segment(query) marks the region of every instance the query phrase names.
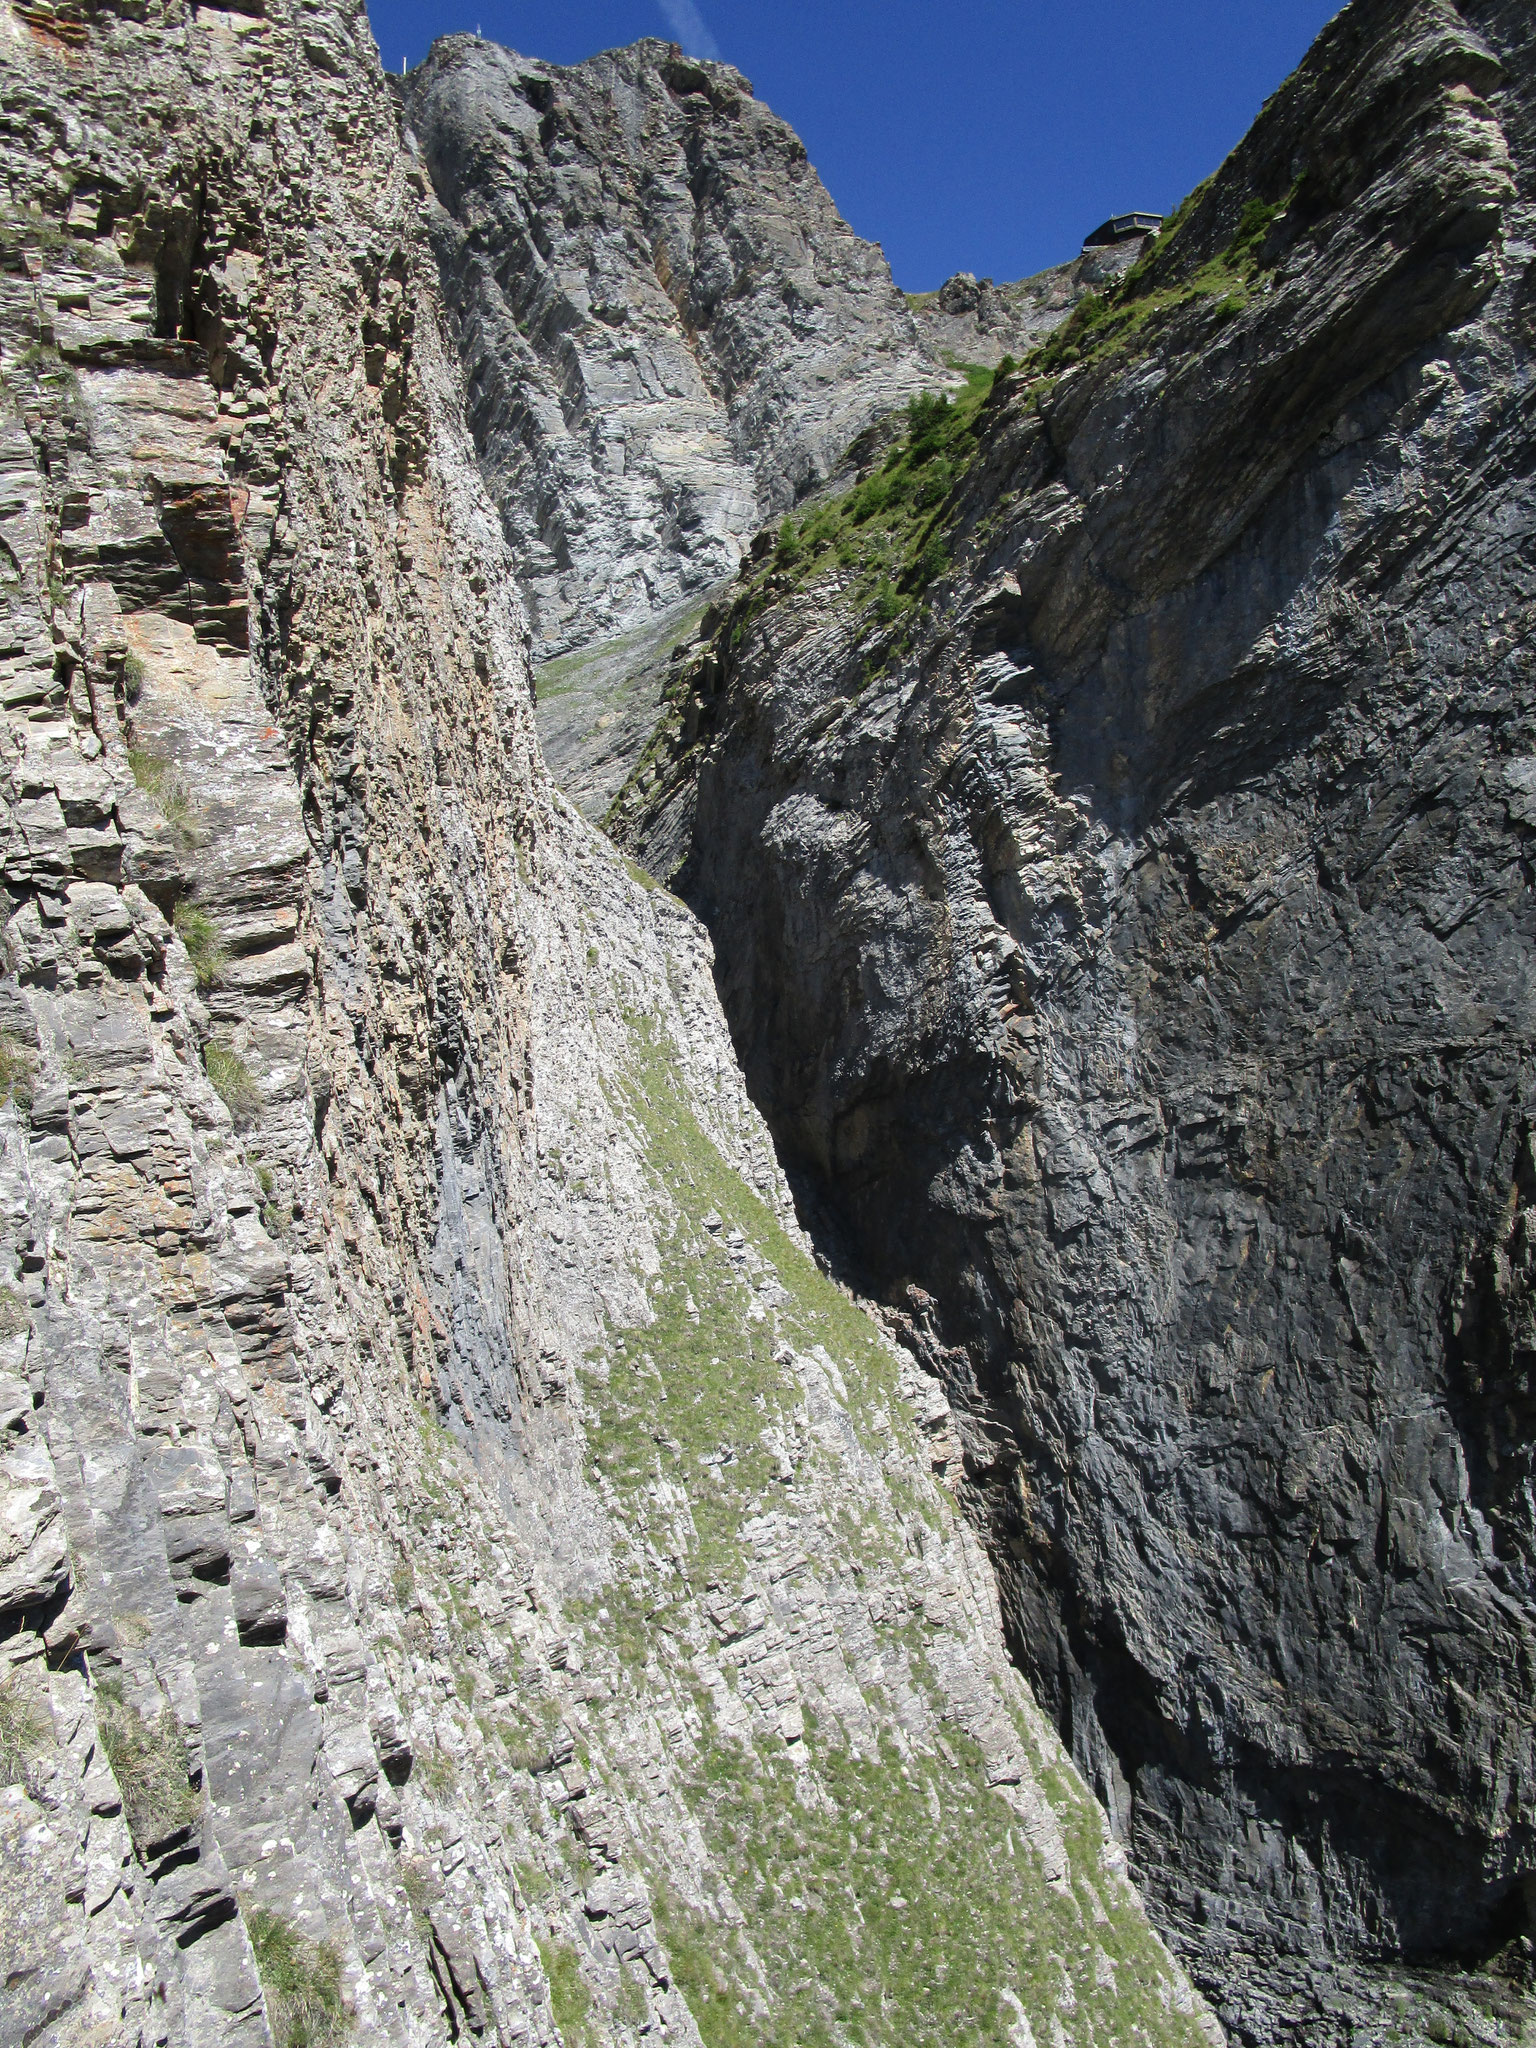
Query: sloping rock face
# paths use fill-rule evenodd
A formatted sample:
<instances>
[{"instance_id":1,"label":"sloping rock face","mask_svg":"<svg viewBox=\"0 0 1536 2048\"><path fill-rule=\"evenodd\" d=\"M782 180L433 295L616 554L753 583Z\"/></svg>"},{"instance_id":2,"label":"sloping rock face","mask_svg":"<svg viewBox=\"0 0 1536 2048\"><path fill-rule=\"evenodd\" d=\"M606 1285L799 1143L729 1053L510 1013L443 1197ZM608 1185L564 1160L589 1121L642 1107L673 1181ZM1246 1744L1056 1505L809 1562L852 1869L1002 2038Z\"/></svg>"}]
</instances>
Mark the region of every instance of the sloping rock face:
<instances>
[{"instance_id":1,"label":"sloping rock face","mask_svg":"<svg viewBox=\"0 0 1536 2048\"><path fill-rule=\"evenodd\" d=\"M1117 281L1146 252L1147 237L1132 237L1114 247L1085 249L1078 258L1015 282L996 285L992 279L959 272L935 292L907 296L921 337L939 359L995 368L1006 355L1024 356L1046 340L1068 317L1086 293L1100 292Z\"/></svg>"},{"instance_id":2,"label":"sloping rock face","mask_svg":"<svg viewBox=\"0 0 1536 2048\"><path fill-rule=\"evenodd\" d=\"M1073 320L971 420L924 420L825 524L795 532L763 564L671 695L671 729L619 806L632 843L705 914L747 1079L795 1170L870 1286L901 1307L968 1424L967 1481L999 1571L1014 1647L1105 1804L1180 1951L1243 2041L1493 2037L1530 2011L1507 1975L1449 2018L1468 1982L1375 1969L1449 1958L1527 1970L1536 1820L1530 1692L1536 1630L1530 1376L1536 529L1536 20L1512 0L1355 1L1109 303ZM943 463L963 469L914 531L899 526Z\"/></svg>"},{"instance_id":3,"label":"sloping rock face","mask_svg":"<svg viewBox=\"0 0 1536 2048\"><path fill-rule=\"evenodd\" d=\"M1148 1925L1096 1806L1005 1654L994 1581L953 1496L961 1448L947 1399L812 1262L730 1051L701 926L602 843L552 791L534 740L527 633L499 520L479 480L423 224L427 198L357 8L283 4L249 14L156 5L0 10L0 801L5 920L0 1065L0 2040L47 2044L533 2043L1201 2041L1215 2026Z\"/></svg>"},{"instance_id":4,"label":"sloping rock face","mask_svg":"<svg viewBox=\"0 0 1536 2048\"><path fill-rule=\"evenodd\" d=\"M474 440L510 540L541 654L549 656L643 625L650 615L732 573L756 528L830 474L845 448L875 415L949 374L925 349L882 253L843 223L792 130L753 98L749 82L728 66L693 61L661 41L644 41L570 68L552 67L465 35L442 39L404 85L405 107L445 212L434 231L467 375Z\"/></svg>"},{"instance_id":5,"label":"sloping rock face","mask_svg":"<svg viewBox=\"0 0 1536 2048\"><path fill-rule=\"evenodd\" d=\"M735 595L729 579L698 600L686 600L615 639L596 641L543 664L535 672L536 715L541 751L558 786L584 816L599 825L633 773L663 715L666 686L675 666L694 652L712 602Z\"/></svg>"}]
</instances>

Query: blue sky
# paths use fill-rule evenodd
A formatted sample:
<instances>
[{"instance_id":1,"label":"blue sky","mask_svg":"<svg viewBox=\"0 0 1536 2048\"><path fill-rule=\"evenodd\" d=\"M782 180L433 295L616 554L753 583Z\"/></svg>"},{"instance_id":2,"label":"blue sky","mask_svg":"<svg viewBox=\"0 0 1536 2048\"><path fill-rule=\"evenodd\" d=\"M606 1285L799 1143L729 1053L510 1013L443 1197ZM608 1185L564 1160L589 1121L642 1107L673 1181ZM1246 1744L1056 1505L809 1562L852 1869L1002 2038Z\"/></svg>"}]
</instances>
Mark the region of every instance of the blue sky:
<instances>
[{"instance_id":1,"label":"blue sky","mask_svg":"<svg viewBox=\"0 0 1536 2048\"><path fill-rule=\"evenodd\" d=\"M929 290L958 269L1007 280L1067 259L1104 215L1133 207L1167 211L1220 161L1336 8L1335 0L893 0L418 0L371 0L370 16L386 67L420 62L434 36L466 29L552 62L567 63L645 35L661 35L737 65L765 102L797 129L840 209L858 232L883 244L900 287Z\"/></svg>"}]
</instances>

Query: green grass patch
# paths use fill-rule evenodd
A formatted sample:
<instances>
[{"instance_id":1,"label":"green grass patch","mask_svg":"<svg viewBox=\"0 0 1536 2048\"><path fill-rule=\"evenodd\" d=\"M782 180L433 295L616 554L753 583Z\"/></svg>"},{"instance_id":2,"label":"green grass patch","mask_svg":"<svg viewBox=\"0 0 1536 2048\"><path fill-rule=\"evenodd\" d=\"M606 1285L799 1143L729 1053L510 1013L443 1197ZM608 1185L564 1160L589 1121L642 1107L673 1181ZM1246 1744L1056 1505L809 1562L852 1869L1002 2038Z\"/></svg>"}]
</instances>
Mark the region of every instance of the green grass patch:
<instances>
[{"instance_id":1,"label":"green grass patch","mask_svg":"<svg viewBox=\"0 0 1536 2048\"><path fill-rule=\"evenodd\" d=\"M1196 2043L1193 2023L1166 2012L1156 1990L1167 1969L1139 1912L1106 1898L1109 1917L1085 1943L1083 1905L1075 1896L1047 1884L1013 1809L987 1785L981 1753L952 1722L943 1731L950 1756L900 1751L888 1737L862 1758L811 1727L807 1736L821 1798L805 1799L788 1758L713 1737L689 1778L690 1805L745 1910L762 1977L755 1977L741 1935L686 1906L672 1888L655 1887L658 1915L672 1964L708 2048L1001 2048L1013 2042L1018 2002L1043 2040L1057 2011L1072 2011L1074 2039ZM1102 1949L1113 1968L1096 1967Z\"/></svg>"},{"instance_id":2,"label":"green grass patch","mask_svg":"<svg viewBox=\"0 0 1536 2048\"><path fill-rule=\"evenodd\" d=\"M1087 293L1067 320L1024 364L1026 374L1047 379L1074 365L1144 354L1176 314L1207 301L1223 323L1241 312L1262 287L1266 274L1261 248L1272 224L1285 211L1290 199L1267 204L1256 199L1247 202L1231 241L1211 259L1178 278L1170 275L1169 253L1207 187L1203 186L1184 201L1137 263L1103 293Z\"/></svg>"},{"instance_id":3,"label":"green grass patch","mask_svg":"<svg viewBox=\"0 0 1536 2048\"><path fill-rule=\"evenodd\" d=\"M886 625L917 603L926 587L948 567L949 554L942 530L944 507L975 458L978 416L994 385L994 372L967 365L967 386L959 395L922 393L908 403L905 436L893 445L881 466L847 493L784 519L770 563L746 605L739 605L731 629L738 638L761 605L751 601L758 594L766 604L774 577L803 586L836 566L854 572L853 602L871 607L878 622Z\"/></svg>"},{"instance_id":4,"label":"green grass patch","mask_svg":"<svg viewBox=\"0 0 1536 2048\"><path fill-rule=\"evenodd\" d=\"M35 1061L33 1053L11 1032L0 1029L0 1101L12 1101L22 1108L31 1107Z\"/></svg>"},{"instance_id":5,"label":"green grass patch","mask_svg":"<svg viewBox=\"0 0 1536 2048\"><path fill-rule=\"evenodd\" d=\"M345 2038L355 2024L343 1998L341 1957L332 1942L310 1938L286 1917L262 1907L248 1905L243 1912L277 2048L324 2048Z\"/></svg>"},{"instance_id":6,"label":"green grass patch","mask_svg":"<svg viewBox=\"0 0 1536 2048\"><path fill-rule=\"evenodd\" d=\"M178 837L186 844L196 843L201 812L180 769L151 750L136 746L129 749L129 764L137 786L145 792Z\"/></svg>"},{"instance_id":7,"label":"green grass patch","mask_svg":"<svg viewBox=\"0 0 1536 2048\"><path fill-rule=\"evenodd\" d=\"M632 1528L652 1525L658 1547L670 1548L670 1509L653 1507L648 1492L656 1480L674 1478L689 1492L693 1538L687 1564L691 1578L732 1577L741 1567L740 1523L782 1499L779 1458L764 1438L792 1430L805 1398L795 1367L774 1357L785 1335L801 1349L827 1346L848 1388L856 1423L873 1451L882 1443L866 1411L895 1399L895 1365L869 1321L786 1232L761 1198L728 1166L702 1127L682 1086L672 1041L650 1018L631 1018L631 1062L621 1099L643 1131L647 1160L680 1215L657 1230L662 1267L648 1289L653 1322L620 1332L606 1384L592 1378L587 1385L589 1451L606 1477L631 1499ZM736 1230L784 1291L773 1318L753 1314L753 1283L729 1241ZM632 1652L642 1664L647 1631L637 1624ZM622 1643L622 1625L611 1620L603 1634ZM703 1225L711 1213L721 1220L715 1232Z\"/></svg>"},{"instance_id":8,"label":"green grass patch","mask_svg":"<svg viewBox=\"0 0 1536 2048\"><path fill-rule=\"evenodd\" d=\"M0 1682L0 1786L26 1784L32 1759L48 1738L51 1731L41 1712L23 1697L19 1684L12 1678Z\"/></svg>"},{"instance_id":9,"label":"green grass patch","mask_svg":"<svg viewBox=\"0 0 1536 2048\"><path fill-rule=\"evenodd\" d=\"M191 901L184 900L175 907L173 925L189 956L198 989L205 994L221 982L230 962L230 955L217 925L207 912Z\"/></svg>"},{"instance_id":10,"label":"green grass patch","mask_svg":"<svg viewBox=\"0 0 1536 2048\"><path fill-rule=\"evenodd\" d=\"M96 1687L97 1724L103 1750L119 1787L130 1835L140 1859L146 1859L199 1821L204 1805L202 1789L190 1781L190 1761L185 1741L169 1707L162 1707L157 1721L148 1721L124 1701L117 1685L107 1680Z\"/></svg>"},{"instance_id":11,"label":"green grass patch","mask_svg":"<svg viewBox=\"0 0 1536 2048\"><path fill-rule=\"evenodd\" d=\"M581 1975L578 1954L569 1942L544 1938L538 1944L548 1986L552 2013L567 2048L596 2048L597 2037L590 2024L593 2001L591 1992Z\"/></svg>"},{"instance_id":12,"label":"green grass patch","mask_svg":"<svg viewBox=\"0 0 1536 2048\"><path fill-rule=\"evenodd\" d=\"M238 1129L253 1123L264 1107L261 1091L245 1062L237 1052L224 1041L210 1040L203 1048L204 1066L211 1084L229 1111Z\"/></svg>"},{"instance_id":13,"label":"green grass patch","mask_svg":"<svg viewBox=\"0 0 1536 2048\"><path fill-rule=\"evenodd\" d=\"M459 1771L455 1760L447 1753L434 1745L418 1754L414 1767L417 1778L430 1794L440 1799L446 1799L452 1795L459 1783Z\"/></svg>"}]
</instances>

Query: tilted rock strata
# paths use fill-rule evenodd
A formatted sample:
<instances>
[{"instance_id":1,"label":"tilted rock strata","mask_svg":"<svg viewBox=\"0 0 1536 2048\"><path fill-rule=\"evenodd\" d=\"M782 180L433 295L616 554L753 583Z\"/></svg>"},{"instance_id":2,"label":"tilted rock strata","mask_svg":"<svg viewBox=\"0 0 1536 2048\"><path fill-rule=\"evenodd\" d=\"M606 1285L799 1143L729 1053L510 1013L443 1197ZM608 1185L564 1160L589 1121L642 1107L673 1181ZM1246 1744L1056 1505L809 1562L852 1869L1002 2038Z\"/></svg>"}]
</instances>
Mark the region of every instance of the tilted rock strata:
<instances>
[{"instance_id":1,"label":"tilted rock strata","mask_svg":"<svg viewBox=\"0 0 1536 2048\"><path fill-rule=\"evenodd\" d=\"M1088 292L1100 292L1115 282L1146 252L1147 237L1132 237L1114 247L1085 250L1074 260L1001 287L991 279L958 272L935 292L907 296L920 336L938 359L995 368L1006 356L1022 357L1054 334Z\"/></svg>"},{"instance_id":2,"label":"tilted rock strata","mask_svg":"<svg viewBox=\"0 0 1536 2048\"><path fill-rule=\"evenodd\" d=\"M1529 1968L1528 1891L1536 1857L1530 1678L1536 1631L1531 1484L1532 893L1536 720L1532 363L1536 318L1536 24L1510 0L1356 0L1100 320L1073 322L983 409L972 468L934 516L950 561L880 601L836 553L766 561L671 693L670 728L614 815L711 924L722 993L750 1085L807 1193L945 1376L967 1437L968 1482L1000 1572L1013 1644L1106 1805L1175 1942L1241 2040L1270 2043L1288 2025L1316 2040L1517 2036L1529 2006L1513 1986L1372 1976L1373 1963L1453 1956Z\"/></svg>"},{"instance_id":3,"label":"tilted rock strata","mask_svg":"<svg viewBox=\"0 0 1536 2048\"><path fill-rule=\"evenodd\" d=\"M697 636L704 618L730 591L727 577L611 638L594 638L542 664L535 674L541 750L559 787L591 821L601 823L640 761L659 719L673 666ZM995 367L1010 352L1024 354L1059 328L1088 293L1101 291L1126 271L1143 251L1144 237L1114 249L1086 252L1074 262L1003 288L964 276L951 279L939 293L911 302L918 327L939 362ZM850 480L871 436L884 446L892 431L886 418L859 435L840 456L821 490L834 490ZM655 546L655 536L631 549L625 560L633 567ZM600 403L598 411L620 423L624 414ZM472 375L478 369L472 347L465 365ZM460 327L461 342L470 340L470 330Z\"/></svg>"},{"instance_id":4,"label":"tilted rock strata","mask_svg":"<svg viewBox=\"0 0 1536 2048\"><path fill-rule=\"evenodd\" d=\"M422 225L426 181L403 148L360 10L272 7L260 17L199 9L4 12L0 252L0 737L7 964L0 999L0 2037L46 2043L441 2042L714 2041L741 2011L762 2040L800 2041L859 2023L867 2039L952 2041L961 2011L981 2038L1195 2042L1212 2026L1147 1925L1094 1805L1004 1654L994 1583L949 1491L959 1449L947 1401L812 1264L729 1048L701 927L627 869L553 792L536 751L524 625L497 516L479 484Z\"/></svg>"},{"instance_id":5,"label":"tilted rock strata","mask_svg":"<svg viewBox=\"0 0 1536 2048\"><path fill-rule=\"evenodd\" d=\"M733 571L757 526L828 476L850 441L877 414L950 374L926 351L880 250L858 239L837 213L795 134L755 99L741 74L650 40L562 69L469 37L443 38L403 86L406 113L445 211L434 230L468 381L470 426L514 553L541 654L550 656L632 628Z\"/></svg>"},{"instance_id":6,"label":"tilted rock strata","mask_svg":"<svg viewBox=\"0 0 1536 2048\"><path fill-rule=\"evenodd\" d=\"M697 642L712 600L731 595L729 578L697 600L687 601L617 638L590 644L544 664L535 671L536 716L541 749L555 783L585 817L600 824L633 772L661 718L667 681Z\"/></svg>"}]
</instances>

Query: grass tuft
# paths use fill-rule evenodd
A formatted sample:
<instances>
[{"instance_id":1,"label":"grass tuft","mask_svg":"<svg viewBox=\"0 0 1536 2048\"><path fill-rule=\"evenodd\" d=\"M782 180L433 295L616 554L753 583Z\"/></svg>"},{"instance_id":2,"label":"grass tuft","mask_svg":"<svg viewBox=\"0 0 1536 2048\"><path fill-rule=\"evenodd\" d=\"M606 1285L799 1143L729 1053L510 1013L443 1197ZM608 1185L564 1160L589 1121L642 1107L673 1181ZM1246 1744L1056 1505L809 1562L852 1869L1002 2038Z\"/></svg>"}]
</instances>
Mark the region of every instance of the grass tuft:
<instances>
[{"instance_id":1,"label":"grass tuft","mask_svg":"<svg viewBox=\"0 0 1536 2048\"><path fill-rule=\"evenodd\" d=\"M15 1679L0 1682L0 1786L27 1783L31 1758L47 1739L48 1731L41 1714L22 1697Z\"/></svg>"},{"instance_id":2,"label":"grass tuft","mask_svg":"<svg viewBox=\"0 0 1536 2048\"><path fill-rule=\"evenodd\" d=\"M310 1938L282 1915L261 1907L244 1907L244 1917L267 2007L268 2016L277 2048L324 2048L343 2039L355 2024L343 1998L341 1957L332 1942Z\"/></svg>"},{"instance_id":3,"label":"grass tuft","mask_svg":"<svg viewBox=\"0 0 1536 2048\"><path fill-rule=\"evenodd\" d=\"M102 1745L121 1792L126 1820L136 1852L144 1859L199 1820L203 1809L203 1791L190 1782L190 1763L185 1741L168 1706L152 1724L124 1702L119 1688L104 1682L96 1688L97 1723Z\"/></svg>"},{"instance_id":4,"label":"grass tuft","mask_svg":"<svg viewBox=\"0 0 1536 2048\"><path fill-rule=\"evenodd\" d=\"M201 812L181 771L162 757L141 746L129 749L129 764L136 783L154 803L178 837L186 844L196 844Z\"/></svg>"},{"instance_id":5,"label":"grass tuft","mask_svg":"<svg viewBox=\"0 0 1536 2048\"><path fill-rule=\"evenodd\" d=\"M189 956L198 989L206 993L219 984L228 968L230 956L218 927L206 912L190 901L183 901L176 906L173 919L174 928Z\"/></svg>"},{"instance_id":6,"label":"grass tuft","mask_svg":"<svg viewBox=\"0 0 1536 2048\"><path fill-rule=\"evenodd\" d=\"M224 1041L210 1040L203 1049L204 1065L210 1082L228 1109L237 1127L244 1127L255 1121L264 1107L264 1098L248 1067L238 1053Z\"/></svg>"},{"instance_id":7,"label":"grass tuft","mask_svg":"<svg viewBox=\"0 0 1536 2048\"><path fill-rule=\"evenodd\" d=\"M539 1947L549 1989L552 2014L567 2048L586 2048L593 2038L589 2024L592 2002L591 1992L580 1974L579 1957L570 1943L556 1940L540 1940Z\"/></svg>"},{"instance_id":8,"label":"grass tuft","mask_svg":"<svg viewBox=\"0 0 1536 2048\"><path fill-rule=\"evenodd\" d=\"M21 1108L28 1108L32 1101L34 1066L33 1055L12 1032L0 1030L0 1101L13 1101Z\"/></svg>"}]
</instances>

